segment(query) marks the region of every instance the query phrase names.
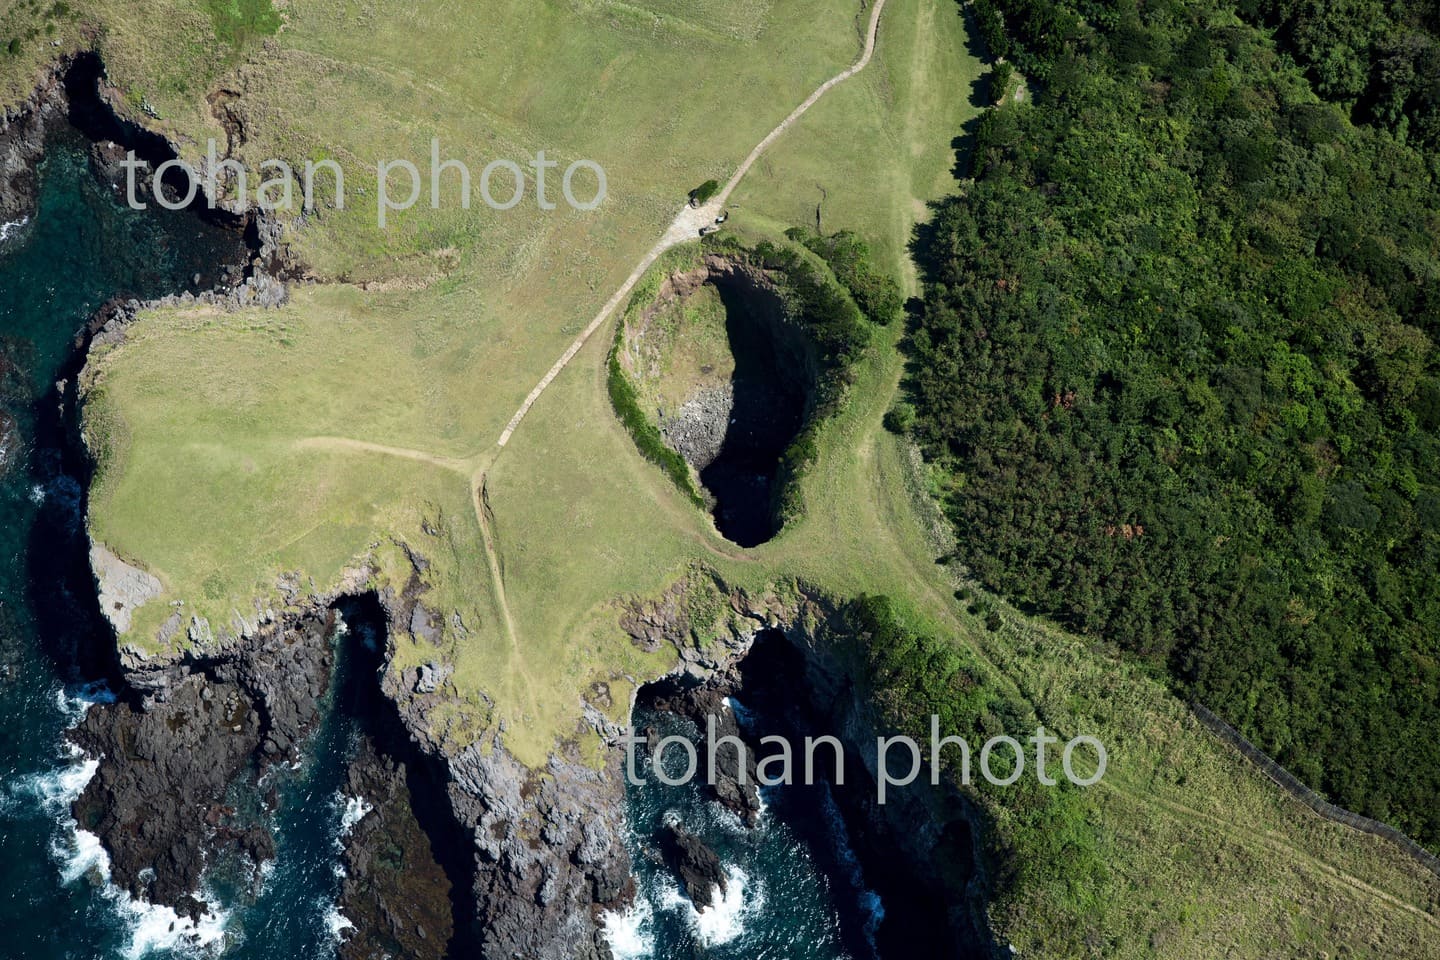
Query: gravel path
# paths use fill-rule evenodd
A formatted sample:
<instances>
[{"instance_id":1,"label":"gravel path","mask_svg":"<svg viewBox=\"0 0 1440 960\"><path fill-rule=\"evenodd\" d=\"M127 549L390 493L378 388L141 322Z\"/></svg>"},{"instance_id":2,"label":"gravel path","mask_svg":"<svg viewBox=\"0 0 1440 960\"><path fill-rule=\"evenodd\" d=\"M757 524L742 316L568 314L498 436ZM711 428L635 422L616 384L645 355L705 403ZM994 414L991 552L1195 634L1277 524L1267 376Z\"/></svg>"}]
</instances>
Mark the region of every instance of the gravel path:
<instances>
[{"instance_id":1,"label":"gravel path","mask_svg":"<svg viewBox=\"0 0 1440 960\"><path fill-rule=\"evenodd\" d=\"M620 287L532 390L507 424L498 441L499 447L504 447L538 398L621 303L648 269L666 250L698 237L700 228L714 222L737 185L766 149L798 120L829 90L863 70L872 60L879 22L886 0L875 0L862 54L850 67L826 81L754 147L716 197L698 209L685 205L662 236L643 258Z\"/></svg>"}]
</instances>

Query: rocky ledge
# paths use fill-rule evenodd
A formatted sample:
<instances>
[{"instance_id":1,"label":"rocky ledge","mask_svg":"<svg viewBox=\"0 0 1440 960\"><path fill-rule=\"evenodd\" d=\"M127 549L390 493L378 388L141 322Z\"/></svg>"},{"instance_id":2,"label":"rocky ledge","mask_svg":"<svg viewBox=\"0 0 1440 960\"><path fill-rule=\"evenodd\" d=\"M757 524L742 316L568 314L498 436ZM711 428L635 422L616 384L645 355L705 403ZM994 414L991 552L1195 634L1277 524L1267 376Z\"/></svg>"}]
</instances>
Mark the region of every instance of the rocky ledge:
<instances>
[{"instance_id":1,"label":"rocky ledge","mask_svg":"<svg viewBox=\"0 0 1440 960\"><path fill-rule=\"evenodd\" d=\"M412 775L405 764L382 752L372 735L366 735L350 768L345 792L364 812L343 840L346 875L341 896L341 912L355 930L340 944L340 960L383 960L400 956L411 960L444 960L455 935L455 887L442 862L446 854L435 837L425 830L415 812L417 800L409 784Z\"/></svg>"},{"instance_id":2,"label":"rocky ledge","mask_svg":"<svg viewBox=\"0 0 1440 960\"><path fill-rule=\"evenodd\" d=\"M459 696L443 660L400 670L385 643L356 675L369 686L365 742L352 765L346 792L368 809L345 839L346 880L340 910L355 927L341 951L346 960L393 956L503 960L610 960L598 916L624 907L634 895L628 852L621 732L593 708L585 721L612 746L599 769L562 744L539 770L526 768L506 750L501 728L461 746L439 736L436 709ZM77 817L111 849L116 881L137 895L193 911L206 858L238 853L259 860L272 854L269 835L236 818L224 803L227 785L301 751L334 665L329 636L335 594L298 602L301 609L201 653L166 659L129 657L125 668L131 696L93 710L76 733L77 742L101 760L99 772L76 806ZM777 729L793 736L822 728L844 739L860 771L873 771L873 736L867 708L833 648L835 608L801 590L755 595L728 589L713 573L698 570L655 599L622 602L615 613L639 647L673 644L681 654L673 674L640 689L647 705L688 715L703 729L713 715L720 735L754 737L737 725L725 697L764 704ZM856 789L839 797L867 872L878 863L876 886L892 885L908 942L923 921L925 944L944 951L975 950L983 878L962 864L975 860L975 840L958 797L934 797L876 807L863 775ZM697 839L674 827L656 840L697 907L724 893L726 878L717 859ZM349 590L374 617L379 638L416 634L436 621L415 578L406 590L364 594L357 580ZM724 769L715 789L718 799L752 822L758 809L753 761L742 775L736 763ZM904 854L887 882L884 863ZM709 627L694 621L704 608Z\"/></svg>"},{"instance_id":3,"label":"rocky ledge","mask_svg":"<svg viewBox=\"0 0 1440 960\"><path fill-rule=\"evenodd\" d=\"M33 213L38 190L37 165L43 154L47 135L52 128L68 121L68 103L64 79L64 65L60 64L46 74L26 101L13 107L0 108L0 225L25 220Z\"/></svg>"},{"instance_id":4,"label":"rocky ledge","mask_svg":"<svg viewBox=\"0 0 1440 960\"><path fill-rule=\"evenodd\" d=\"M38 166L51 136L69 124L89 141L91 172L119 192L127 177L119 162L132 150L141 164L137 175L148 182L157 166L180 155L177 146L127 115L122 96L108 85L99 58L94 53L85 52L55 62L23 103L0 108L0 232L25 221L34 214L38 193ZM220 277L211 289L172 295L152 302L126 301L125 310L130 316L146 306L169 306L199 303L230 309L254 306L271 307L283 304L288 298L286 283L308 279L308 272L282 241L282 225L269 211L257 210L235 212L209 201L202 188L190 208L206 218L244 234L249 253L245 263L219 265ZM166 188L172 202L182 200L167 181Z\"/></svg>"},{"instance_id":5,"label":"rocky ledge","mask_svg":"<svg viewBox=\"0 0 1440 960\"><path fill-rule=\"evenodd\" d=\"M259 778L272 763L299 759L298 747L319 719L319 702L328 687L332 664L329 636L334 614L321 606L286 623L263 629L223 657L188 657L159 669L129 670L130 689L116 702L93 707L71 736L86 753L99 759L98 769L73 808L78 824L98 835L110 855L113 881L134 896L197 913L204 907L196 898L206 861L234 849L257 863L274 855L270 833L240 818L225 801L230 784L245 773Z\"/></svg>"}]
</instances>

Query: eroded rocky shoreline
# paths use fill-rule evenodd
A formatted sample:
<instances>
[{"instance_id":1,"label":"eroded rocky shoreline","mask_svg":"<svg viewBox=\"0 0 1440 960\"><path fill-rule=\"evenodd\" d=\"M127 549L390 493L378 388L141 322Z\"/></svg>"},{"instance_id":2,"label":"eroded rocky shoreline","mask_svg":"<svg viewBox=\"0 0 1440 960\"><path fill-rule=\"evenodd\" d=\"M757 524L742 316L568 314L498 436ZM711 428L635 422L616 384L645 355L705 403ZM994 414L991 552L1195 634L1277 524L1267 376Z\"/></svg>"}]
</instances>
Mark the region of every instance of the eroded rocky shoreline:
<instances>
[{"instance_id":1,"label":"eroded rocky shoreline","mask_svg":"<svg viewBox=\"0 0 1440 960\"><path fill-rule=\"evenodd\" d=\"M571 745L558 746L542 770L529 770L506 751L500 729L458 747L436 731L432 713L456 693L443 658L402 671L392 662L389 638L405 632L423 641L441 611L428 610L418 576L403 590L372 591L369 570L357 566L329 591L303 588L298 576L276 583L287 604L279 611L261 604L223 625L174 611L165 629L191 641L185 653L166 659L102 638L115 672L116 702L94 706L71 736L100 766L74 808L79 825L99 836L110 857L113 882L134 896L196 917L207 908L199 895L206 865L229 855L260 862L275 856L273 836L226 803L236 780L260 781L274 764L295 762L319 722L335 669L334 629L337 603L358 603L380 624L381 646L358 676L372 700L365 738L348 774L348 790L369 808L343 838L346 874L340 910L353 926L341 956L366 959L398 950L403 956L603 960L611 955L598 918L627 904L635 892L625 845L626 813L619 730L599 709L585 704L583 725L610 745L598 770ZM657 599L636 598L616 605L616 619L640 648L674 645L680 660L669 681L673 710L700 712L745 686L742 663L761 630L784 628L805 666L799 676L861 758L870 728L842 670L817 647L813 625L834 613L823 601L803 594L749 596L709 574L687 578ZM35 204L35 170L50 130L74 118L75 71L97 83L92 111L112 111L111 132L144 129L113 114L97 60L86 55L57 66L27 103L6 112L0 124L0 220L24 218ZM81 360L90 346L118 342L137 311L156 304L277 305L285 299L285 279L303 274L282 249L278 223L258 218L246 225L250 261L223 271L216 288L149 301L118 299L99 311L77 344ZM853 810L877 851L903 838L916 863L935 856L942 828L928 829L929 809ZM97 563L92 543L92 568L111 628L147 599L144 577L117 558ZM978 889L968 881L944 915L953 942L974 945ZM728 606L729 633L697 641L689 612L701 593ZM123 144L108 139L93 144L93 170L105 178ZM732 784L720 798L753 819L754 796ZM62 398L76 417L75 378L63 385ZM410 554L418 573L426 560Z\"/></svg>"}]
</instances>

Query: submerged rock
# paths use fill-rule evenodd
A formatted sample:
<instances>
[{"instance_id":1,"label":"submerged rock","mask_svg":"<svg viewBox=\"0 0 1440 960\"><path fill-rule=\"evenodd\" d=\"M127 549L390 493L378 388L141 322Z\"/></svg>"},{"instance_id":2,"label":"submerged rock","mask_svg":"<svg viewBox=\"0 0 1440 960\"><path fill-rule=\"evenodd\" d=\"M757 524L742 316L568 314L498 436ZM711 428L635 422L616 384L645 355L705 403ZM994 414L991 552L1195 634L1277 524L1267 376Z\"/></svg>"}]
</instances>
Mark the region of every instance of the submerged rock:
<instances>
[{"instance_id":1,"label":"submerged rock","mask_svg":"<svg viewBox=\"0 0 1440 960\"><path fill-rule=\"evenodd\" d=\"M693 687L662 683L656 685L647 705L652 708L684 716L693 722L701 733L701 742L698 749L706 788L717 801L752 826L757 823L761 805L758 789L758 773L759 745L742 730L735 712L728 706L727 697L736 684L729 676L723 676ZM714 767L709 764L709 745L712 729L716 744ZM737 741L745 746L743 753L732 745ZM653 755L656 740L652 738L650 748Z\"/></svg>"},{"instance_id":2,"label":"submerged rock","mask_svg":"<svg viewBox=\"0 0 1440 960\"><path fill-rule=\"evenodd\" d=\"M64 65L59 65L42 80L28 101L10 109L0 109L0 224L22 220L33 212L38 188L36 165L43 154L47 132L54 126L64 122L67 106L63 79Z\"/></svg>"}]
</instances>

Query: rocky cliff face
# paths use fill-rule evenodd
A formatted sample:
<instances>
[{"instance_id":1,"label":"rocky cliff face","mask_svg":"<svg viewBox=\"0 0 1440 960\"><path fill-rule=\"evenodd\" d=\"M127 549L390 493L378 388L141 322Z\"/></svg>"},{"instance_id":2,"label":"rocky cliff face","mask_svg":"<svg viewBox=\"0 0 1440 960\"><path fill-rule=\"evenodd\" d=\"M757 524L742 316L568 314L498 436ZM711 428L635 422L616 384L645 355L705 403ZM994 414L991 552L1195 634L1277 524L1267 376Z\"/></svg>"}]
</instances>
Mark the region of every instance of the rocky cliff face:
<instances>
[{"instance_id":1,"label":"rocky cliff face","mask_svg":"<svg viewBox=\"0 0 1440 960\"><path fill-rule=\"evenodd\" d=\"M805 692L787 724L817 726L838 735L857 764L847 762L847 770L862 773L853 787L835 792L868 878L887 904L887 917L878 934L882 955L903 956L919 951L948 956L1001 956L1001 949L992 939L986 912L990 881L984 867L982 818L974 806L950 786L930 787L922 778L908 788L890 791L885 805L876 803L877 735L894 732L878 729L861 684L846 665L850 658L835 639L846 634L845 624L833 622L818 630L784 630L784 647L752 668L749 675L789 677L791 688Z\"/></svg>"},{"instance_id":2,"label":"rocky cliff face","mask_svg":"<svg viewBox=\"0 0 1440 960\"><path fill-rule=\"evenodd\" d=\"M767 756L759 738L775 733L798 745L808 736L835 735L845 746L845 784L830 783L868 883L882 895L887 913L876 938L882 955L990 956L998 951L989 934L985 911L988 880L982 868L979 816L964 797L946 788L932 788L919 781L910 788L891 791L884 806L875 802L877 728L861 682L849 673L845 629L833 605L803 597L776 610L765 607L770 620L758 633L722 647L703 669L688 669L642 688L639 695L647 707L685 715L704 734L715 717L715 737L738 736L749 744L748 783L754 783L756 761ZM718 781L710 788L716 800L747 820L753 816L753 792L738 775L737 753L726 748L718 752ZM758 719L747 728L722 704L733 697Z\"/></svg>"},{"instance_id":3,"label":"rocky cliff face","mask_svg":"<svg viewBox=\"0 0 1440 960\"><path fill-rule=\"evenodd\" d=\"M47 132L55 125L65 122L68 106L63 77L63 65L58 66L45 76L27 101L14 107L0 108L0 224L12 223L29 217L33 212L38 186L36 167L43 153Z\"/></svg>"},{"instance_id":4,"label":"rocky cliff face","mask_svg":"<svg viewBox=\"0 0 1440 960\"><path fill-rule=\"evenodd\" d=\"M463 746L437 736L431 711L456 694L441 660L401 671L386 647L355 681L370 685L362 717L367 736L350 774L350 790L371 808L344 841L348 873L339 909L356 927L346 944L346 957L367 958L387 942L403 956L602 960L610 956L595 921L600 910L622 904L632 893L624 836L624 792L618 755L600 770L559 749L542 770L528 770L506 751L499 730ZM421 630L434 619L417 588L364 595L365 571L356 570L338 593L291 600L291 612L258 611L254 621L218 627L181 617L171 629L193 632L188 652L170 658L124 649L121 660L127 690L117 703L94 708L74 736L101 765L75 809L77 819L110 850L115 881L138 896L197 914L205 906L196 899L205 862L236 851L259 862L275 853L269 831L236 820L224 800L233 782L260 776L273 762L294 759L321 717L319 707L333 671L333 607L343 594L362 596L385 637ZM98 585L106 598L133 597L134 571L97 549L96 575L119 579ZM129 615L120 599L106 607L113 619ZM594 710L592 721L613 737L617 732Z\"/></svg>"},{"instance_id":5,"label":"rocky cliff face","mask_svg":"<svg viewBox=\"0 0 1440 960\"><path fill-rule=\"evenodd\" d=\"M198 912L204 906L194 899L207 858L234 846L257 861L274 856L269 833L234 819L236 811L226 805L226 791L247 770L258 776L273 762L298 759L298 746L320 718L318 703L328 687L332 663L329 635L333 614L320 605L292 621L259 631L220 657L189 657L167 664L132 665L126 674L132 688L117 702L93 707L71 736L87 753L99 759L98 771L74 806L76 821L99 836L110 854L113 881L137 897Z\"/></svg>"},{"instance_id":6,"label":"rocky cliff face","mask_svg":"<svg viewBox=\"0 0 1440 960\"><path fill-rule=\"evenodd\" d=\"M609 960L597 916L627 903L634 894L626 848L623 749L614 744L599 770L562 745L539 771L526 768L506 751L500 729L462 746L437 736L432 711L455 693L442 661L401 670L382 650L373 669L358 671L375 689L365 747L352 768L350 790L372 808L346 839L347 880L340 909L357 926L344 955L368 959L385 942L405 956ZM175 660L127 658L125 669L134 697L92 711L76 735L83 747L102 758L100 771L75 810L112 852L116 880L139 895L193 910L205 858L236 849L259 860L272 854L268 834L232 821L223 799L229 782L301 750L332 669L329 636L331 595L303 601L305 613L226 638L223 645ZM834 608L800 590L754 596L727 589L715 575L700 570L656 598L623 602L615 613L640 647L672 644L681 652L677 667L665 683L647 688L657 705L703 718L730 715L718 705L723 696L765 701L764 684L781 684L789 707L772 711L783 733L834 732L845 741L859 771L873 771L873 732L865 704L823 629ZM973 839L960 798L906 793L884 808L872 804L873 778L840 797L863 859L884 887L884 862L903 852L897 884L915 910L896 897L895 915L908 919L904 942L914 944L919 916L929 924L924 941L941 950L974 950L983 916ZM389 636L434 622L419 589L368 595ZM746 818L754 815L754 795L731 769L718 786L720 799ZM676 846L699 892L706 890L704 854ZM593 709L586 720L612 745L622 733ZM752 648L763 631L772 650L758 659ZM781 629L788 654L776 661L773 646Z\"/></svg>"},{"instance_id":7,"label":"rocky cliff face","mask_svg":"<svg viewBox=\"0 0 1440 960\"><path fill-rule=\"evenodd\" d=\"M345 857L350 871L340 909L356 926L346 956L369 957L367 944L391 943L405 955L550 960L607 960L609 953L596 921L601 910L619 908L634 895L625 840L624 752L615 746L598 770L568 747L558 747L543 769L529 770L506 751L501 730L461 747L436 735L432 711L455 693L442 661L401 670L383 650L372 667L354 672L376 688L366 708L367 742L350 773L351 791L372 808L347 837ZM76 738L100 762L100 771L76 806L77 817L111 850L116 881L138 895L194 912L204 862L228 851L262 859L274 853L268 833L234 821L224 801L229 785L303 749L333 668L331 608L338 594L292 600L304 612L228 629L210 628L207 640L180 657L145 657L132 649L122 658L128 696L91 711ZM730 668L759 627L795 612L794 601L723 593L713 576L697 574L653 601L622 603L615 616L635 629L637 645L673 643L683 649L677 674L696 682ZM414 579L406 589L367 595L374 615L389 637L435 622ZM612 745L621 733L596 710L586 710L587 721ZM691 622L698 606L724 603L709 632ZM357 570L346 589L357 594L365 578ZM105 596L121 596L118 586L103 584ZM102 563L96 572L115 573L114 563Z\"/></svg>"}]
</instances>

